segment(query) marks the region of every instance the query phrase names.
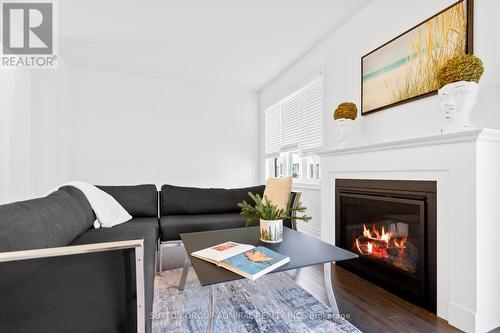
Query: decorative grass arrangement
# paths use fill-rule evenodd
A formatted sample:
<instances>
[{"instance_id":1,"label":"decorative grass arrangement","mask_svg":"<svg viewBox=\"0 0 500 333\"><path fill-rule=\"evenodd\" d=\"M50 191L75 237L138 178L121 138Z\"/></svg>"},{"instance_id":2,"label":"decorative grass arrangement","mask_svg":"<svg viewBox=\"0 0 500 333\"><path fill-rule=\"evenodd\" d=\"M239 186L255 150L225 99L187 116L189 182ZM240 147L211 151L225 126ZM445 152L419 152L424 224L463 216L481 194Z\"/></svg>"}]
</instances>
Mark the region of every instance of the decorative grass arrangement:
<instances>
[{"instance_id":1,"label":"decorative grass arrangement","mask_svg":"<svg viewBox=\"0 0 500 333\"><path fill-rule=\"evenodd\" d=\"M465 5L461 4L453 7L449 10L434 18L426 22L425 29L419 28L418 33L419 37L412 41L412 55L408 56L406 60L407 66L407 74L408 80L398 82L393 90L388 87L391 92L391 98L392 102L396 102L404 100L430 92L434 91L440 88L438 81L436 79L436 73L449 59L465 53L466 47L466 41L467 21Z\"/></svg>"},{"instance_id":2,"label":"decorative grass arrangement","mask_svg":"<svg viewBox=\"0 0 500 333\"><path fill-rule=\"evenodd\" d=\"M307 210L302 205L300 201L296 207L292 207L292 197L290 193L286 209L280 209L274 204L267 199L267 197L262 198L259 194L255 194L248 192L249 197L253 200L253 205L246 202L238 203L238 205L241 209L240 215L247 217L246 224L247 228L252 225L254 221L258 221L259 219L268 220L299 220L307 222L312 218L306 215L298 216L295 213L303 213Z\"/></svg>"},{"instance_id":3,"label":"decorative grass arrangement","mask_svg":"<svg viewBox=\"0 0 500 333\"><path fill-rule=\"evenodd\" d=\"M436 75L436 79L440 88L447 84L460 81L469 81L478 83L484 71L484 68L481 59L473 55L468 54L466 55L459 55L448 60L438 71Z\"/></svg>"},{"instance_id":4,"label":"decorative grass arrangement","mask_svg":"<svg viewBox=\"0 0 500 333\"><path fill-rule=\"evenodd\" d=\"M337 108L334 113L334 120L345 118L346 119L350 119L355 120L357 116L357 108L355 104L351 102L345 102L340 104L339 104Z\"/></svg>"}]
</instances>

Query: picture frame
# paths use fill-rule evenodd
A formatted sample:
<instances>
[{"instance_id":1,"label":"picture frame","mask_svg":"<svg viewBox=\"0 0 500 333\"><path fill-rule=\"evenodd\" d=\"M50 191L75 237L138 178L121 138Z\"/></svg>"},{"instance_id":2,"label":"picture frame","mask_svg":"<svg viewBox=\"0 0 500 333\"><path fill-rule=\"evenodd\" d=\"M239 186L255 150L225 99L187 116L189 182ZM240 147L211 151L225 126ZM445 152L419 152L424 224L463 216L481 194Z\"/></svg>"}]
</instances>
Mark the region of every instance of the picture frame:
<instances>
[{"instance_id":1,"label":"picture frame","mask_svg":"<svg viewBox=\"0 0 500 333\"><path fill-rule=\"evenodd\" d=\"M437 94L439 88L435 79L435 74L440 65L450 58L459 54L473 54L473 0L460 0L409 29L370 52L361 57L361 115L365 115L433 95ZM431 53L427 50L430 44Z\"/></svg>"}]
</instances>

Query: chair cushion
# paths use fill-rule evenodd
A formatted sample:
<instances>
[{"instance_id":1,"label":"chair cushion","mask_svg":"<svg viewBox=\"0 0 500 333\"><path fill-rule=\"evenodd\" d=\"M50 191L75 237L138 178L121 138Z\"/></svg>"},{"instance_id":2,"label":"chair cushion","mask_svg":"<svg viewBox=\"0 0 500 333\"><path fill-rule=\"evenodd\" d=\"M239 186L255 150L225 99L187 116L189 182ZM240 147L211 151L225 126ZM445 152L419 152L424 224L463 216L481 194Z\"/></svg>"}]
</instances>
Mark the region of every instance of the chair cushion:
<instances>
[{"instance_id":1,"label":"chair cushion","mask_svg":"<svg viewBox=\"0 0 500 333\"><path fill-rule=\"evenodd\" d=\"M268 178L263 196L270 202L277 206L280 209L285 209L287 206L292 186L292 177L286 177L282 178Z\"/></svg>"},{"instance_id":2,"label":"chair cushion","mask_svg":"<svg viewBox=\"0 0 500 333\"><path fill-rule=\"evenodd\" d=\"M109 194L119 202L129 214L135 217L158 217L158 192L155 184L146 184L144 185L135 185L113 186L109 186L97 185L98 188Z\"/></svg>"},{"instance_id":3,"label":"chair cushion","mask_svg":"<svg viewBox=\"0 0 500 333\"><path fill-rule=\"evenodd\" d=\"M91 227L94 220L90 217L89 212L82 207L80 201L66 191L62 190L58 190L45 197L19 202L12 203L0 206L0 252L45 248L62 246L66 246L87 229Z\"/></svg>"},{"instance_id":4,"label":"chair cushion","mask_svg":"<svg viewBox=\"0 0 500 333\"><path fill-rule=\"evenodd\" d=\"M196 232L203 231L236 228L240 228L245 226L246 218L237 213L225 213L221 214L212 214L190 215L178 215L162 216L160 220L161 237L161 241L179 240L181 232L182 233Z\"/></svg>"},{"instance_id":5,"label":"chair cushion","mask_svg":"<svg viewBox=\"0 0 500 333\"><path fill-rule=\"evenodd\" d=\"M149 333L151 329L151 321L149 316L152 312L153 295L154 287L155 265L156 253L158 234L158 218L154 217L152 218L134 218L127 222L111 228L89 229L74 241L71 245L79 245L106 242L121 241L139 239L144 239L144 268L145 290L145 311Z\"/></svg>"},{"instance_id":6,"label":"chair cushion","mask_svg":"<svg viewBox=\"0 0 500 333\"><path fill-rule=\"evenodd\" d=\"M188 215L209 214L232 213L239 212L240 208L236 205L244 200L249 201L248 192L261 195L264 191L264 185L244 188L231 189L211 188L204 188L182 187L170 185L163 185L161 189L161 216L168 215Z\"/></svg>"}]
</instances>

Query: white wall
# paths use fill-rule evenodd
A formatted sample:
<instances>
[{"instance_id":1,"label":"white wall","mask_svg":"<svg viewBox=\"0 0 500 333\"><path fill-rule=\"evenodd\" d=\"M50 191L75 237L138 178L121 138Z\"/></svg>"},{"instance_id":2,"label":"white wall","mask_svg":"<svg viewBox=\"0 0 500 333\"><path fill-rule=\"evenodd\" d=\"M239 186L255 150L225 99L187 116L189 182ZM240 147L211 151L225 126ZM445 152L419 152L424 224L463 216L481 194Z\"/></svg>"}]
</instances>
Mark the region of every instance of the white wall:
<instances>
[{"instance_id":1,"label":"white wall","mask_svg":"<svg viewBox=\"0 0 500 333\"><path fill-rule=\"evenodd\" d=\"M0 157L0 204L32 196L31 134L32 125L31 118L30 96L31 92L31 76L29 72L23 71L6 71L2 73L0 84L2 88L2 92L0 100L0 106L2 109L0 112Z\"/></svg>"},{"instance_id":2,"label":"white wall","mask_svg":"<svg viewBox=\"0 0 500 333\"><path fill-rule=\"evenodd\" d=\"M0 204L7 202L9 202L10 196L10 109L13 84L12 80L13 72L9 71L0 76L0 89L3 93L0 96Z\"/></svg>"},{"instance_id":3,"label":"white wall","mask_svg":"<svg viewBox=\"0 0 500 333\"><path fill-rule=\"evenodd\" d=\"M389 0L374 0L343 26L318 45L261 91L260 96L261 113L268 106L276 101L277 97L299 81L322 66L326 66L326 149L335 147L333 132L333 112L338 104L344 101L353 101L360 107L360 57L455 2L455 0L431 0L411 1ZM485 67L485 73L482 79L479 100L473 120L480 127L500 128L500 57L500 41L496 33L500 30L500 22L497 16L500 11L500 0L475 0L474 5L474 53L483 59ZM437 95L357 118L357 125L350 141L352 145L389 141L404 138L417 137L441 133L441 116Z\"/></svg>"},{"instance_id":4,"label":"white wall","mask_svg":"<svg viewBox=\"0 0 500 333\"><path fill-rule=\"evenodd\" d=\"M24 200L45 194L49 190L67 180L67 159L68 127L67 116L69 111L67 107L67 94L65 93L67 68L64 62L60 61L59 69L48 71L42 70L38 71L10 70L3 72L0 81L1 88L0 109L0 204L15 201Z\"/></svg>"},{"instance_id":5,"label":"white wall","mask_svg":"<svg viewBox=\"0 0 500 333\"><path fill-rule=\"evenodd\" d=\"M319 69L325 68L325 110L326 128L325 149L335 149L333 119L333 112L338 104L344 101L353 101L360 107L361 94L360 61L362 56L415 25L455 2L455 0L431 0L411 1L389 0L374 0L351 19L343 26L320 43L293 65L260 91L260 122L263 129L263 116L264 110L293 88L299 82ZM357 118L355 128L348 143L353 146L393 140L439 134L442 127L442 119L437 95L409 103ZM483 59L486 71L481 81L479 101L473 121L480 127L500 128L500 42L496 33L500 30L500 22L497 17L500 7L500 0L474 0L474 53ZM314 203L314 195L307 190L303 195L304 201L309 201L309 214L319 217L321 213ZM263 139L260 150L263 154Z\"/></svg>"},{"instance_id":6,"label":"white wall","mask_svg":"<svg viewBox=\"0 0 500 333\"><path fill-rule=\"evenodd\" d=\"M44 195L61 184L70 180L69 171L69 155L70 149L69 145L70 139L69 114L70 114L68 94L68 65L60 59L57 70L36 71L32 73L31 82L31 118L32 124L31 137L32 188L34 197Z\"/></svg>"},{"instance_id":7,"label":"white wall","mask_svg":"<svg viewBox=\"0 0 500 333\"><path fill-rule=\"evenodd\" d=\"M69 71L71 140L69 174L71 178L101 184L121 184L154 183L158 185L166 183L193 186L234 187L256 184L260 181L258 173L259 157L258 99L256 93L211 85L185 82L71 67Z\"/></svg>"},{"instance_id":8,"label":"white wall","mask_svg":"<svg viewBox=\"0 0 500 333\"><path fill-rule=\"evenodd\" d=\"M58 70L36 71L5 71L0 78L1 95L0 100L0 204L44 195L61 184L70 180L85 180L93 183L110 184L167 183L192 186L233 187L259 184L259 141L258 100L257 93L216 86L71 67L61 59Z\"/></svg>"}]
</instances>

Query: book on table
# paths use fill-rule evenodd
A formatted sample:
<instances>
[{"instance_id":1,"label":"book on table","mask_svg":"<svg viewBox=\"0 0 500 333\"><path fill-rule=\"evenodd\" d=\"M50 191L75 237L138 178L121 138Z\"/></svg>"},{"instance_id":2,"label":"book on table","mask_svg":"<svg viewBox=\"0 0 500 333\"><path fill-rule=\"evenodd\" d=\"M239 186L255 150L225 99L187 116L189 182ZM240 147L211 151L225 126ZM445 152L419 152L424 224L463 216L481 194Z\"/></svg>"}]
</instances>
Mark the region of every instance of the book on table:
<instances>
[{"instance_id":1,"label":"book on table","mask_svg":"<svg viewBox=\"0 0 500 333\"><path fill-rule=\"evenodd\" d=\"M191 253L191 255L197 258L214 263L218 266L222 267L249 279L254 280L289 262L290 258L282 255L265 247L261 246L256 247L251 245L235 243L236 242L227 242Z\"/></svg>"}]
</instances>

